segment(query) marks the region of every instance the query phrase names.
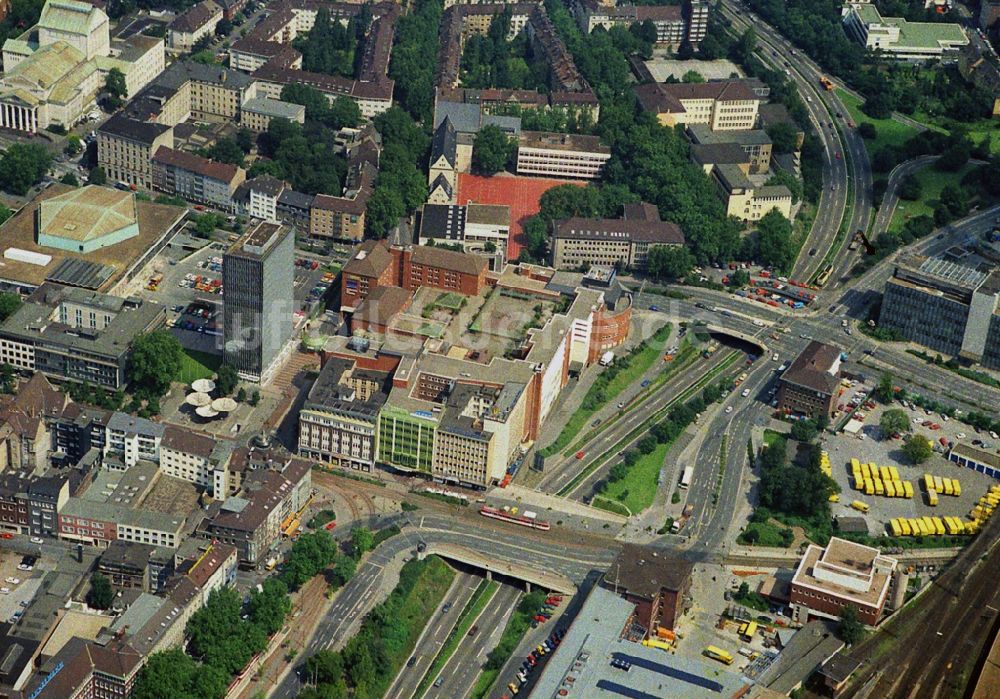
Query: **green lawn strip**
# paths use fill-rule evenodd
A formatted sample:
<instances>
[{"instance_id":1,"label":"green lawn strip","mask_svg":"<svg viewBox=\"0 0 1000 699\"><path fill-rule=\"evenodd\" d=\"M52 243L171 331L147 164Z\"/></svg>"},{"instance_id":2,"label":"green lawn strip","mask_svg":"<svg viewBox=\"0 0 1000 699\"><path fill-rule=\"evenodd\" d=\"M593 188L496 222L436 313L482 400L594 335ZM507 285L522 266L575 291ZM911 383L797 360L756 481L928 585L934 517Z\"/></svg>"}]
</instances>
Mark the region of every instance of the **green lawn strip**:
<instances>
[{"instance_id":1,"label":"green lawn strip","mask_svg":"<svg viewBox=\"0 0 1000 699\"><path fill-rule=\"evenodd\" d=\"M591 505L597 508L625 517L630 517L633 513L622 503L611 500L599 495L596 495L592 498Z\"/></svg>"},{"instance_id":2,"label":"green lawn strip","mask_svg":"<svg viewBox=\"0 0 1000 699\"><path fill-rule=\"evenodd\" d=\"M763 440L764 446L767 447L771 446L775 441L786 436L786 435L773 430L768 429L764 431Z\"/></svg>"},{"instance_id":3,"label":"green lawn strip","mask_svg":"<svg viewBox=\"0 0 1000 699\"><path fill-rule=\"evenodd\" d=\"M649 426L661 419L678 403L685 401L706 386L732 364L743 353L737 352L732 352L717 366L703 376L690 387L673 398L669 403L631 431L614 445L605 451L604 457L593 462L580 472L565 486L556 493L560 496L565 496L570 493L585 479L611 459L613 455L631 441L648 431Z\"/></svg>"},{"instance_id":4,"label":"green lawn strip","mask_svg":"<svg viewBox=\"0 0 1000 699\"><path fill-rule=\"evenodd\" d=\"M672 443L659 443L656 448L648 454L642 455L628 471L627 476L621 480L607 485L601 494L604 499L623 503L631 513L637 513L650 506L655 498L660 471Z\"/></svg>"},{"instance_id":5,"label":"green lawn strip","mask_svg":"<svg viewBox=\"0 0 1000 699\"><path fill-rule=\"evenodd\" d=\"M221 364L221 356L192 350L185 350L182 356L182 363L175 380L182 383L189 384L200 378L211 378Z\"/></svg>"},{"instance_id":6,"label":"green lawn strip","mask_svg":"<svg viewBox=\"0 0 1000 699\"><path fill-rule=\"evenodd\" d=\"M917 170L914 175L922 186L921 198L915 201L899 200L896 207L889 225L889 231L900 231L908 219L924 215L933 217L933 210L943 188L949 184L959 185L963 177L976 166L969 163L957 172L946 172L938 170L931 163Z\"/></svg>"},{"instance_id":7,"label":"green lawn strip","mask_svg":"<svg viewBox=\"0 0 1000 699\"><path fill-rule=\"evenodd\" d=\"M628 364L617 372L606 384L599 376L587 393L580 407L570 418L555 441L540 451L543 456L549 456L557 453L565 448L585 426L592 415L613 400L639 377L647 371L660 356L663 346L672 331L672 325L668 323L654 333L650 339L628 354ZM604 373L614 368L609 366Z\"/></svg>"},{"instance_id":8,"label":"green lawn strip","mask_svg":"<svg viewBox=\"0 0 1000 699\"><path fill-rule=\"evenodd\" d=\"M421 699L429 688L433 681L441 671L458 648L474 622L479 616L499 588L499 582L483 579L462 611L455 625L429 668L425 674L413 696L416 699Z\"/></svg>"},{"instance_id":9,"label":"green lawn strip","mask_svg":"<svg viewBox=\"0 0 1000 699\"><path fill-rule=\"evenodd\" d=\"M836 94L844 105L856 125L867 122L873 124L876 128L878 136L874 139L865 139L866 146L870 154L873 154L882 148L888 146L900 146L913 136L919 134L918 130L911 126L890 118L884 119L875 119L864 113L861 109L862 101L842 89L837 89Z\"/></svg>"},{"instance_id":10,"label":"green lawn strip","mask_svg":"<svg viewBox=\"0 0 1000 699\"><path fill-rule=\"evenodd\" d=\"M685 336L682 347L669 367L652 379L650 385L645 388L641 388L637 395L644 397L642 402L633 402L604 422L599 426L588 431L586 435L564 451L566 455L573 454L580 450L584 445L597 437L626 415L635 410L643 409L643 402L665 382L698 358L698 349L686 341L688 336Z\"/></svg>"}]
</instances>

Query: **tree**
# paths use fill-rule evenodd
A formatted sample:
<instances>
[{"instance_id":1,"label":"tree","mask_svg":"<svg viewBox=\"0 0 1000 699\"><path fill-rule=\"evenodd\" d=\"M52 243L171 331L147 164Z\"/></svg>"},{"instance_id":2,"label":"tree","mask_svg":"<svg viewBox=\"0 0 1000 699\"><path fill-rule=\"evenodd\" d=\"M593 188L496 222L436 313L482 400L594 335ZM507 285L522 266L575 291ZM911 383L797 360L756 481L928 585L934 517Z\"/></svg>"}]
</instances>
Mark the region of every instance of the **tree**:
<instances>
[{"instance_id":1,"label":"tree","mask_svg":"<svg viewBox=\"0 0 1000 699\"><path fill-rule=\"evenodd\" d=\"M904 442L902 450L905 455L915 464L919 464L924 462L929 459L933 452L932 444L925 436L918 434L914 434L907 437Z\"/></svg>"},{"instance_id":2,"label":"tree","mask_svg":"<svg viewBox=\"0 0 1000 699\"><path fill-rule=\"evenodd\" d=\"M690 70L682 75L681 80L682 83L705 83L705 78L701 74L694 70Z\"/></svg>"},{"instance_id":3,"label":"tree","mask_svg":"<svg viewBox=\"0 0 1000 699\"><path fill-rule=\"evenodd\" d=\"M106 184L107 181L106 174L103 167L97 166L90 170L87 182L90 184L102 186Z\"/></svg>"},{"instance_id":4,"label":"tree","mask_svg":"<svg viewBox=\"0 0 1000 699\"><path fill-rule=\"evenodd\" d=\"M73 172L66 172L60 179L60 183L75 187L79 186L79 181L76 176Z\"/></svg>"},{"instance_id":5,"label":"tree","mask_svg":"<svg viewBox=\"0 0 1000 699\"><path fill-rule=\"evenodd\" d=\"M189 651L193 657L200 659L206 664L222 670L231 676L243 668L253 655L264 649L267 644L267 635L260 625L242 620L242 598L233 588L221 588L212 592L204 606L191 616L185 630L189 640Z\"/></svg>"},{"instance_id":6,"label":"tree","mask_svg":"<svg viewBox=\"0 0 1000 699\"><path fill-rule=\"evenodd\" d=\"M355 558L359 558L365 553L374 547L374 534L368 529L363 527L359 527L352 530L352 548Z\"/></svg>"},{"instance_id":7,"label":"tree","mask_svg":"<svg viewBox=\"0 0 1000 699\"><path fill-rule=\"evenodd\" d=\"M906 412L900 409L890 409L883 412L879 422L880 429L883 435L887 435L900 434L906 432L910 429L910 421Z\"/></svg>"},{"instance_id":8,"label":"tree","mask_svg":"<svg viewBox=\"0 0 1000 699\"><path fill-rule=\"evenodd\" d=\"M94 573L90 580L90 589L87 595L87 604L95 609L106 610L110 608L113 602L115 594L107 577L100 573Z\"/></svg>"},{"instance_id":9,"label":"tree","mask_svg":"<svg viewBox=\"0 0 1000 699\"><path fill-rule=\"evenodd\" d=\"M83 151L83 144L81 139L77 134L71 133L67 138L67 142L64 148L64 152L71 157L77 155Z\"/></svg>"},{"instance_id":10,"label":"tree","mask_svg":"<svg viewBox=\"0 0 1000 699\"><path fill-rule=\"evenodd\" d=\"M238 382L238 376L236 370L229 364L223 363L218 367L216 382L216 387L222 397L231 395Z\"/></svg>"},{"instance_id":11,"label":"tree","mask_svg":"<svg viewBox=\"0 0 1000 699\"><path fill-rule=\"evenodd\" d=\"M864 624L859 619L857 608L852 605L846 605L841 608L838 627L838 634L843 641L849 645L853 645L862 640L865 634Z\"/></svg>"},{"instance_id":12,"label":"tree","mask_svg":"<svg viewBox=\"0 0 1000 699\"><path fill-rule=\"evenodd\" d=\"M12 292L0 292L0 322L4 321L19 309L22 303L20 295Z\"/></svg>"},{"instance_id":13,"label":"tree","mask_svg":"<svg viewBox=\"0 0 1000 699\"><path fill-rule=\"evenodd\" d=\"M291 602L286 585L279 579L271 577L262 582L260 591L254 590L251 594L248 606L248 613L250 622L257 625L267 636L271 636L280 629L291 610Z\"/></svg>"},{"instance_id":14,"label":"tree","mask_svg":"<svg viewBox=\"0 0 1000 699\"><path fill-rule=\"evenodd\" d=\"M877 138L878 134L877 128L873 123L865 121L858 125L858 132L864 139L873 140Z\"/></svg>"},{"instance_id":15,"label":"tree","mask_svg":"<svg viewBox=\"0 0 1000 699\"><path fill-rule=\"evenodd\" d=\"M878 119L886 119L890 117L892 112L892 104L889 95L884 91L879 91L870 95L860 109L873 118Z\"/></svg>"},{"instance_id":16,"label":"tree","mask_svg":"<svg viewBox=\"0 0 1000 699\"><path fill-rule=\"evenodd\" d=\"M51 163L52 158L50 152L42 145L35 143L28 144L14 143L8 147L0 160L0 185L4 189L15 194L23 195L46 174Z\"/></svg>"},{"instance_id":17,"label":"tree","mask_svg":"<svg viewBox=\"0 0 1000 699\"><path fill-rule=\"evenodd\" d=\"M511 158L516 147L512 139L497 126L491 124L483 127L476 135L473 147L473 166L479 174L492 175L503 169Z\"/></svg>"},{"instance_id":18,"label":"tree","mask_svg":"<svg viewBox=\"0 0 1000 699\"><path fill-rule=\"evenodd\" d=\"M232 31L234 27L233 22L224 18L216 24L215 34L221 37L228 36Z\"/></svg>"},{"instance_id":19,"label":"tree","mask_svg":"<svg viewBox=\"0 0 1000 699\"><path fill-rule=\"evenodd\" d=\"M900 198L911 201L915 201L920 199L923 191L921 181L912 173L904 177L900 184L898 194Z\"/></svg>"},{"instance_id":20,"label":"tree","mask_svg":"<svg viewBox=\"0 0 1000 699\"><path fill-rule=\"evenodd\" d=\"M237 392L236 399L239 402L245 402L247 398L247 393L245 388L241 386Z\"/></svg>"},{"instance_id":21,"label":"tree","mask_svg":"<svg viewBox=\"0 0 1000 699\"><path fill-rule=\"evenodd\" d=\"M971 146L967 139L962 138L953 144L944 151L935 163L935 168L939 170L954 172L959 170L969 161L971 154Z\"/></svg>"},{"instance_id":22,"label":"tree","mask_svg":"<svg viewBox=\"0 0 1000 699\"><path fill-rule=\"evenodd\" d=\"M152 396L157 397L164 395L181 367L183 354L183 350L178 340L168 331L162 329L140 335L133 341L131 361L131 380L134 386L140 387Z\"/></svg>"},{"instance_id":23,"label":"tree","mask_svg":"<svg viewBox=\"0 0 1000 699\"><path fill-rule=\"evenodd\" d=\"M810 442L814 440L818 433L816 425L810 420L800 420L793 423L790 434L793 439L803 442Z\"/></svg>"},{"instance_id":24,"label":"tree","mask_svg":"<svg viewBox=\"0 0 1000 699\"><path fill-rule=\"evenodd\" d=\"M107 106L111 111L115 111L119 109L124 105L128 95L127 86L125 76L119 68L111 68L106 77L104 88L106 96L105 102Z\"/></svg>"},{"instance_id":25,"label":"tree","mask_svg":"<svg viewBox=\"0 0 1000 699\"><path fill-rule=\"evenodd\" d=\"M776 209L772 209L760 219L757 225L758 245L758 261L765 265L781 271L787 271L794 260L794 251L792 243L792 227L787 218Z\"/></svg>"},{"instance_id":26,"label":"tree","mask_svg":"<svg viewBox=\"0 0 1000 699\"><path fill-rule=\"evenodd\" d=\"M873 392L876 398L881 402L885 404L891 403L895 397L894 376L889 372L883 372L880 377L879 383Z\"/></svg>"},{"instance_id":27,"label":"tree","mask_svg":"<svg viewBox=\"0 0 1000 699\"><path fill-rule=\"evenodd\" d=\"M241 127L236 134L236 142L244 154L249 154L255 144L255 135L251 130L245 127Z\"/></svg>"},{"instance_id":28,"label":"tree","mask_svg":"<svg viewBox=\"0 0 1000 699\"><path fill-rule=\"evenodd\" d=\"M198 663L179 648L172 649L152 654L143 667L133 689L131 697L137 699L221 699L225 694L230 678L222 671L214 667Z\"/></svg>"},{"instance_id":29,"label":"tree","mask_svg":"<svg viewBox=\"0 0 1000 699\"><path fill-rule=\"evenodd\" d=\"M240 166L243 164L245 153L236 139L228 137L218 140L204 152L204 156L213 160L224 163Z\"/></svg>"},{"instance_id":30,"label":"tree","mask_svg":"<svg viewBox=\"0 0 1000 699\"><path fill-rule=\"evenodd\" d=\"M766 128L766 132L771 139L773 152L780 154L791 153L797 150L798 130L794 125L786 122L779 122L770 125Z\"/></svg>"},{"instance_id":31,"label":"tree","mask_svg":"<svg viewBox=\"0 0 1000 699\"><path fill-rule=\"evenodd\" d=\"M649 250L647 254L647 272L651 277L670 281L675 281L683 277L690 272L694 264L694 257L685 246L676 246L654 245Z\"/></svg>"}]
</instances>

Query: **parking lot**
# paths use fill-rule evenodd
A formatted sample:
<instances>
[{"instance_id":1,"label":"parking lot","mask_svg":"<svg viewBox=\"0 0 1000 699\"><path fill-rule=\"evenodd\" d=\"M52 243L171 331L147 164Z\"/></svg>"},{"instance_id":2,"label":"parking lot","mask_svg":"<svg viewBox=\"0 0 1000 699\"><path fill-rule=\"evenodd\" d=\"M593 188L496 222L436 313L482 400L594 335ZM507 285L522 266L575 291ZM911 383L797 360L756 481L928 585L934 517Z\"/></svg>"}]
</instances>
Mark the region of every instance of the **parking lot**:
<instances>
[{"instance_id":1,"label":"parking lot","mask_svg":"<svg viewBox=\"0 0 1000 699\"><path fill-rule=\"evenodd\" d=\"M36 593L41 582L41 575L38 571L38 560L33 561L32 570L23 570L25 558L13 551L5 550L0 553L0 613L0 620L15 623L22 615L24 609L28 607Z\"/></svg>"},{"instance_id":2,"label":"parking lot","mask_svg":"<svg viewBox=\"0 0 1000 699\"><path fill-rule=\"evenodd\" d=\"M889 406L878 405L872 410L865 410L863 425L857 434L823 435L823 447L829 454L834 479L842 489L839 503L831 503L834 516L859 515L850 505L856 499L871 506L867 517L872 535L886 534L886 523L896 517L951 516L967 519L972 506L994 482L990 477L959 466L946 459L947 449L941 442L971 442L975 439L990 438L988 434L977 435L973 429L954 419L950 420L925 410L896 403ZM855 489L851 476L850 458L864 462L897 467L901 480L911 482L914 492L912 499L864 494ZM934 452L928 461L914 466L902 452L903 439L883 438L878 424L883 411L892 408L902 409L908 415L912 432L923 435L934 443ZM929 506L927 495L922 485L924 474L957 479L961 486L961 496L939 495L939 505Z\"/></svg>"}]
</instances>

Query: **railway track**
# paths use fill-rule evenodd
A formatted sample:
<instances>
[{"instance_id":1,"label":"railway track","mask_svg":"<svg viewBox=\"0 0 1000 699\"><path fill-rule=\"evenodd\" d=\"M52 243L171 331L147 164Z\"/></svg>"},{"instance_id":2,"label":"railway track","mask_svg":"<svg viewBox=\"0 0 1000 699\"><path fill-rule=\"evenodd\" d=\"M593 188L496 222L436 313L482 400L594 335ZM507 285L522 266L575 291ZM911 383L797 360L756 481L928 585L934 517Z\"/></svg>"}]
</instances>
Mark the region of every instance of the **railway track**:
<instances>
[{"instance_id":1,"label":"railway track","mask_svg":"<svg viewBox=\"0 0 1000 699\"><path fill-rule=\"evenodd\" d=\"M993 518L988 525L919 599L892 618L874 635L851 653L852 657L862 662L862 669L844 696L851 697L867 696L906 699L944 699L961 697L971 669L988 637L1000 607L1000 589L996 584L996 572L1000 567L1000 547L996 546L1000 525L1000 518ZM884 652L887 643L892 649Z\"/></svg>"}]
</instances>

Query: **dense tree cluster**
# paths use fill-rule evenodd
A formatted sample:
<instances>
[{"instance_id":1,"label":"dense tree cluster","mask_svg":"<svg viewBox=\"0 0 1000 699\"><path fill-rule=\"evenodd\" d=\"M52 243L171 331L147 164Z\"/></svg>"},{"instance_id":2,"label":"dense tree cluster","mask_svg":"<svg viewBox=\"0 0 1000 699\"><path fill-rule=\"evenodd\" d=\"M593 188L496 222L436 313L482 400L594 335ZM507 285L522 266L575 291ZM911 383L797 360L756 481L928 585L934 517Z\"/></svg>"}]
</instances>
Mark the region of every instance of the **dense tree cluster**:
<instances>
[{"instance_id":1,"label":"dense tree cluster","mask_svg":"<svg viewBox=\"0 0 1000 699\"><path fill-rule=\"evenodd\" d=\"M23 195L46 174L53 158L49 151L42 145L35 143L27 144L15 143L10 145L0 158L0 188L15 194Z\"/></svg>"},{"instance_id":2,"label":"dense tree cluster","mask_svg":"<svg viewBox=\"0 0 1000 699\"><path fill-rule=\"evenodd\" d=\"M345 25L338 20L331 19L328 8L321 7L317 12L313 27L304 37L298 38L293 42L294 47L302 53L302 68L307 71L356 78L356 57L360 57L359 39L363 38L365 30L360 23L353 18ZM362 5L363 11L367 10L369 25L371 20L370 10L367 5Z\"/></svg>"},{"instance_id":3,"label":"dense tree cluster","mask_svg":"<svg viewBox=\"0 0 1000 699\"><path fill-rule=\"evenodd\" d=\"M137 392L153 397L161 397L166 393L181 367L183 354L183 350L178 340L166 330L161 329L140 335L133 341L130 368L130 375Z\"/></svg>"},{"instance_id":4,"label":"dense tree cluster","mask_svg":"<svg viewBox=\"0 0 1000 699\"><path fill-rule=\"evenodd\" d=\"M489 176L503 170L514 157L516 152L516 144L514 140L498 127L494 125L487 125L482 127L475 137L473 148L472 163L474 171L478 174Z\"/></svg>"},{"instance_id":5,"label":"dense tree cluster","mask_svg":"<svg viewBox=\"0 0 1000 699\"><path fill-rule=\"evenodd\" d=\"M109 580L106 576L100 573L94 573L90 580L90 587L86 599L89 606L95 609L106 610L111 607L114 599L114 592Z\"/></svg>"},{"instance_id":6,"label":"dense tree cluster","mask_svg":"<svg viewBox=\"0 0 1000 699\"><path fill-rule=\"evenodd\" d=\"M426 202L428 193L426 177L422 170L429 157L430 139L424 129L403 109L395 106L375 118L375 125L382 138L383 149L376 186L368 205L366 217L366 233L373 237L385 237L404 215Z\"/></svg>"},{"instance_id":7,"label":"dense tree cluster","mask_svg":"<svg viewBox=\"0 0 1000 699\"><path fill-rule=\"evenodd\" d=\"M546 131L571 134L591 134L597 128L589 111L559 107L552 107L545 109L523 108L515 103L492 109L491 113L497 115L515 116L521 119L521 129L532 131Z\"/></svg>"},{"instance_id":8,"label":"dense tree cluster","mask_svg":"<svg viewBox=\"0 0 1000 699\"><path fill-rule=\"evenodd\" d=\"M269 174L289 182L295 190L308 194L322 193L340 195L347 168L346 161L340 157L331 157L334 150L335 131L314 122L308 122L305 126L283 119L272 119L267 132L259 138L258 146L261 154L270 159L257 161L250 169L248 176L252 177L262 174Z\"/></svg>"},{"instance_id":9,"label":"dense tree cluster","mask_svg":"<svg viewBox=\"0 0 1000 699\"><path fill-rule=\"evenodd\" d=\"M348 97L338 97L331 103L325 94L308 85L296 84L290 84L283 87L281 94L281 100L305 106L306 110L305 117L308 122L315 122L335 131L345 127L357 127L361 122L362 118L360 110L356 102Z\"/></svg>"},{"instance_id":10,"label":"dense tree cluster","mask_svg":"<svg viewBox=\"0 0 1000 699\"><path fill-rule=\"evenodd\" d=\"M465 43L461 64L463 86L474 88L499 88L548 90L549 67L543 58L535 59L530 44L523 32L508 41L512 12L508 7L494 18L486 34L472 34Z\"/></svg>"},{"instance_id":11,"label":"dense tree cluster","mask_svg":"<svg viewBox=\"0 0 1000 699\"><path fill-rule=\"evenodd\" d=\"M10 292L0 292L0 322L4 321L11 315L19 309L22 303L21 297L18 293Z\"/></svg>"},{"instance_id":12,"label":"dense tree cluster","mask_svg":"<svg viewBox=\"0 0 1000 699\"><path fill-rule=\"evenodd\" d=\"M410 6L410 10L397 21L395 29L395 43L391 57L389 75L395 82L395 101L416 120L425 124L429 123L432 115L434 94L434 76L437 58L439 26L443 9L443 0L414 0Z\"/></svg>"},{"instance_id":13,"label":"dense tree cluster","mask_svg":"<svg viewBox=\"0 0 1000 699\"><path fill-rule=\"evenodd\" d=\"M822 472L819 467L821 448L817 445L812 445L809 463L803 466L788 463L786 457L786 439L779 438L763 450L760 459L760 489L759 501L762 506L774 512L794 517L829 519L829 496L838 490L836 483Z\"/></svg>"},{"instance_id":14,"label":"dense tree cluster","mask_svg":"<svg viewBox=\"0 0 1000 699\"><path fill-rule=\"evenodd\" d=\"M788 219L776 209L772 209L760 219L756 227L756 237L747 239L751 243L755 242L752 253L744 255L753 259L764 265L780 271L788 271L794 261L796 252L792 238L792 226Z\"/></svg>"}]
</instances>

